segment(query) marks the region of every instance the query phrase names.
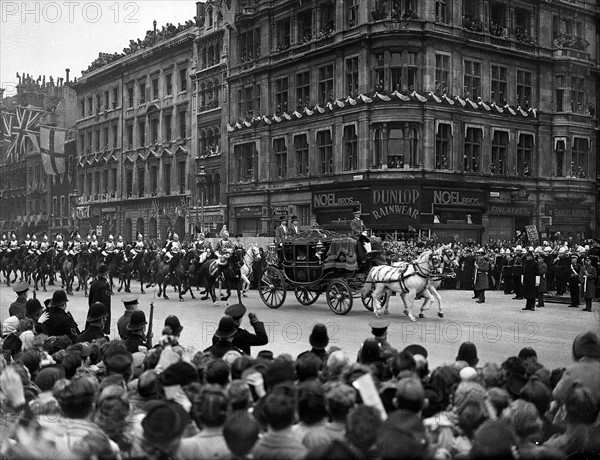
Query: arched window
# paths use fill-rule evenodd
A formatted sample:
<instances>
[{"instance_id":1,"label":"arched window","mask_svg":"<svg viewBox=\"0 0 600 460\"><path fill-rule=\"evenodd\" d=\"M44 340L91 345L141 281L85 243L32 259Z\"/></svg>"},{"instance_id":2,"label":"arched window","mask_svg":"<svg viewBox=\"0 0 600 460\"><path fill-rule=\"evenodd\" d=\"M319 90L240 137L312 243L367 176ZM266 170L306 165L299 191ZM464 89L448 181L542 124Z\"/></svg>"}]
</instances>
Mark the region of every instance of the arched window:
<instances>
[{"instance_id":1,"label":"arched window","mask_svg":"<svg viewBox=\"0 0 600 460\"><path fill-rule=\"evenodd\" d=\"M199 132L198 141L199 139L198 146L198 152L199 156L207 155L206 154L207 147L206 130L204 129L200 129Z\"/></svg>"},{"instance_id":2,"label":"arched window","mask_svg":"<svg viewBox=\"0 0 600 460\"><path fill-rule=\"evenodd\" d=\"M151 239L155 239L157 238L158 230L158 224L156 218L152 217L149 221L149 227L148 231L149 231L148 237Z\"/></svg>"},{"instance_id":3,"label":"arched window","mask_svg":"<svg viewBox=\"0 0 600 460\"><path fill-rule=\"evenodd\" d=\"M132 222L130 218L126 218L124 228L123 234L123 238L127 241L132 241Z\"/></svg>"}]
</instances>

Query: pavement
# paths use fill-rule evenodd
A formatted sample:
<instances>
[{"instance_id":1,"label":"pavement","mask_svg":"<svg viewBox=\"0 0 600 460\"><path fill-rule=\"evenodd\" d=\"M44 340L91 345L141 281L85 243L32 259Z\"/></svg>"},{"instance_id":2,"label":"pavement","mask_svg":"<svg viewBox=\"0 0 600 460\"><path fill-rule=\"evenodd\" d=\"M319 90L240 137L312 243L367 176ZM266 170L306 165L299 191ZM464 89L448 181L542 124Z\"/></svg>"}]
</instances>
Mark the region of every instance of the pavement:
<instances>
[{"instance_id":1,"label":"pavement","mask_svg":"<svg viewBox=\"0 0 600 460\"><path fill-rule=\"evenodd\" d=\"M388 340L395 348L402 349L409 344L420 343L428 350L430 368L454 361L460 344L465 341L473 341L477 346L481 366L488 362L502 363L508 356L516 356L523 347L532 346L537 352L539 361L549 368L564 367L572 363L572 342L578 333L588 330L600 331L599 303L594 303L592 313L583 312L583 305L576 309L557 303L547 303L545 307L532 312L520 310L525 306L525 301L518 301L500 291L487 292L485 304L478 304L472 299L473 291L441 290L445 318L437 318L437 306L425 312L426 317L412 324L404 314L400 298L394 295L390 301ZM271 342L266 346L253 348L253 354L263 349L272 350L274 354L289 353L294 357L310 348L309 335L315 323L324 323L327 327L330 339L329 346L341 347L353 361L363 341L371 335L368 322L376 317L363 307L360 299L354 299L353 309L345 317L334 314L327 305L324 293L312 306L303 306L296 301L293 291L288 291L284 305L278 309L271 309L264 305L257 291L251 291L242 299L249 312L254 312L265 325ZM228 303L219 302L215 305L209 300L194 300L187 294L184 302L179 302L173 288L168 287L169 300L156 298L156 289L146 289L146 294L139 294L140 307L149 317L150 303L154 303L154 338L159 337L167 315L177 315L184 327L180 342L191 355L208 347L227 304L238 302L232 297ZM89 302L82 292L69 296L68 309L80 326L84 325ZM12 289L3 282L0 286L0 320L4 321L8 316L9 305L16 297ZM125 294L116 292L112 297L112 338L118 338L116 322L124 310L121 300ZM38 292L37 297L42 301L51 297L57 286L49 286L48 292ZM252 330L246 315L241 327ZM132 283L133 293L140 293L139 283ZM414 312L416 317L420 304L417 300Z\"/></svg>"}]
</instances>

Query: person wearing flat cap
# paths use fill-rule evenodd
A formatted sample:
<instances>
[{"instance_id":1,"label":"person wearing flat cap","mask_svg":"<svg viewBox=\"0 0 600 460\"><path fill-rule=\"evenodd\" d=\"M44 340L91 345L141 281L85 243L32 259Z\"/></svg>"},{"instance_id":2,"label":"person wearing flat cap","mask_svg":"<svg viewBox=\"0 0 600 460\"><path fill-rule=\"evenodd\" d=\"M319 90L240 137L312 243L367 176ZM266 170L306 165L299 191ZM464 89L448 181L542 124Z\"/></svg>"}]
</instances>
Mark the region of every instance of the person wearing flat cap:
<instances>
[{"instance_id":1,"label":"person wearing flat cap","mask_svg":"<svg viewBox=\"0 0 600 460\"><path fill-rule=\"evenodd\" d=\"M100 302L95 302L89 309L88 315L86 319L86 323L88 325L84 332L78 335L75 342L91 342L96 339L104 338L108 338L103 332L105 323L108 316L105 306Z\"/></svg>"},{"instance_id":2,"label":"person wearing flat cap","mask_svg":"<svg viewBox=\"0 0 600 460\"><path fill-rule=\"evenodd\" d=\"M67 335L73 343L80 332L77 324L70 313L66 311L68 299L65 290L58 290L54 292L52 299L48 305L49 318L45 323L47 330L48 336L56 336Z\"/></svg>"},{"instance_id":3,"label":"person wearing flat cap","mask_svg":"<svg viewBox=\"0 0 600 460\"><path fill-rule=\"evenodd\" d=\"M129 324L126 327L128 334L127 338L125 340L125 345L130 353L134 353L141 351L140 347L148 348L147 339L145 332L145 327L147 324L145 314L142 310L137 310L132 313Z\"/></svg>"},{"instance_id":4,"label":"person wearing flat cap","mask_svg":"<svg viewBox=\"0 0 600 460\"><path fill-rule=\"evenodd\" d=\"M14 302L10 304L9 309L9 316L15 316L22 320L25 317L26 311L27 296L29 288L29 284L23 281L18 283L13 286L13 291L17 294L17 298Z\"/></svg>"},{"instance_id":5,"label":"person wearing flat cap","mask_svg":"<svg viewBox=\"0 0 600 460\"><path fill-rule=\"evenodd\" d=\"M215 337L219 340L215 344L203 351L210 353L214 358L222 358L228 351L236 351L243 355L243 351L239 349L233 344L233 340L238 328L234 319L230 316L223 316L219 322L219 326L215 333Z\"/></svg>"},{"instance_id":6,"label":"person wearing flat cap","mask_svg":"<svg viewBox=\"0 0 600 460\"><path fill-rule=\"evenodd\" d=\"M242 304L232 304L225 310L225 314L233 318L237 329L232 341L233 345L248 355L251 355L251 346L262 346L268 344L268 338L263 321L259 321L254 313L249 313L248 316L250 323L254 330L254 334L240 327L243 317L246 312L246 307ZM214 346L219 340L219 339L215 334L212 341Z\"/></svg>"},{"instance_id":7,"label":"person wearing flat cap","mask_svg":"<svg viewBox=\"0 0 600 460\"><path fill-rule=\"evenodd\" d=\"M124 305L125 309L124 314L118 319L117 323L117 327L120 338L124 340L126 339L129 333L127 326L131 319L133 312L138 310L138 296L134 294L130 294L125 296L121 299Z\"/></svg>"},{"instance_id":8,"label":"person wearing flat cap","mask_svg":"<svg viewBox=\"0 0 600 460\"><path fill-rule=\"evenodd\" d=\"M110 336L111 322L111 298L112 290L110 284L107 279L108 277L108 268L105 264L101 264L98 270L98 279L91 284L89 292L89 298L88 303L90 307L96 302L100 302L104 304L108 315L104 327L104 333Z\"/></svg>"}]
</instances>

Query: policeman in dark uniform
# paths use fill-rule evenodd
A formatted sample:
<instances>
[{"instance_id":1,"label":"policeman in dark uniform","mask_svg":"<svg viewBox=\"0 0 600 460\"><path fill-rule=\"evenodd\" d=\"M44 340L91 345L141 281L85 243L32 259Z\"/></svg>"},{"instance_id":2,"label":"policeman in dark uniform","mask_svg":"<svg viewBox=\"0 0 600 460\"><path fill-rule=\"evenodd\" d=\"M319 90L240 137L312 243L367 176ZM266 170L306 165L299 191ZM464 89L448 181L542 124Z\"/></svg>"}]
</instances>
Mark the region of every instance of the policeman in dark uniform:
<instances>
[{"instance_id":1,"label":"policeman in dark uniform","mask_svg":"<svg viewBox=\"0 0 600 460\"><path fill-rule=\"evenodd\" d=\"M46 328L49 336L57 336L66 335L70 338L72 342L75 342L77 336L80 332L77 324L70 313L66 311L66 306L68 299L64 290L58 290L54 292L52 299L48 305L49 318L45 323Z\"/></svg>"},{"instance_id":2,"label":"policeman in dark uniform","mask_svg":"<svg viewBox=\"0 0 600 460\"><path fill-rule=\"evenodd\" d=\"M29 284L25 280L14 285L13 290L17 295L17 299L9 305L9 316L16 316L19 320L24 318L26 313L27 295L29 288Z\"/></svg>"},{"instance_id":3,"label":"policeman in dark uniform","mask_svg":"<svg viewBox=\"0 0 600 460\"><path fill-rule=\"evenodd\" d=\"M513 285L515 296L513 299L518 300L523 300L522 287L523 263L523 259L522 248L519 244L515 249L515 255L513 261Z\"/></svg>"},{"instance_id":4,"label":"policeman in dark uniform","mask_svg":"<svg viewBox=\"0 0 600 460\"><path fill-rule=\"evenodd\" d=\"M90 307L86 321L88 325L85 331L77 336L76 342L91 342L94 340L102 338L108 338L103 332L104 327L108 314L104 305L100 302L96 302Z\"/></svg>"},{"instance_id":5,"label":"policeman in dark uniform","mask_svg":"<svg viewBox=\"0 0 600 460\"><path fill-rule=\"evenodd\" d=\"M555 276L556 294L561 296L565 294L568 280L569 276L570 260L567 248L564 246L559 249L558 256L557 260L555 261L556 267Z\"/></svg>"},{"instance_id":6,"label":"policeman in dark uniform","mask_svg":"<svg viewBox=\"0 0 600 460\"><path fill-rule=\"evenodd\" d=\"M129 294L121 299L124 305L125 310L123 315L118 319L117 323L117 327L119 335L121 339L125 340L128 335L127 326L131 319L133 312L138 310L138 296L134 294Z\"/></svg>"},{"instance_id":7,"label":"policeman in dark uniform","mask_svg":"<svg viewBox=\"0 0 600 460\"><path fill-rule=\"evenodd\" d=\"M510 295L513 291L513 258L509 248L507 248L504 255L504 263L502 269L502 279L504 291L504 295Z\"/></svg>"},{"instance_id":8,"label":"policeman in dark uniform","mask_svg":"<svg viewBox=\"0 0 600 460\"><path fill-rule=\"evenodd\" d=\"M225 311L225 315L232 317L237 328L237 331L234 336L232 342L233 346L239 349L250 356L252 346L262 346L268 344L268 337L266 333L265 327L263 322L259 321L254 313L249 313L248 316L250 323L255 332L255 335L240 327L242 319L246 311L246 307L242 304L232 304ZM212 341L214 346L220 339L215 335Z\"/></svg>"},{"instance_id":9,"label":"policeman in dark uniform","mask_svg":"<svg viewBox=\"0 0 600 460\"><path fill-rule=\"evenodd\" d=\"M99 266L98 275L98 279L91 284L89 292L89 307L96 302L101 302L105 307L108 315L104 327L104 333L108 335L110 332L111 324L110 326L111 318L111 297L112 291L109 283L107 279L108 275L108 267L104 264Z\"/></svg>"},{"instance_id":10,"label":"policeman in dark uniform","mask_svg":"<svg viewBox=\"0 0 600 460\"><path fill-rule=\"evenodd\" d=\"M126 328L129 332L127 337L125 340L125 345L130 353L140 352L139 347L147 347L147 341L145 333L145 327L147 323L144 311L138 310L133 312L129 323Z\"/></svg>"},{"instance_id":11,"label":"policeman in dark uniform","mask_svg":"<svg viewBox=\"0 0 600 460\"><path fill-rule=\"evenodd\" d=\"M591 260L591 265L595 268L597 272L600 271L600 245L598 241L592 240L590 249L588 253ZM599 299L600 295L600 283L595 283L595 293L594 297Z\"/></svg>"}]
</instances>

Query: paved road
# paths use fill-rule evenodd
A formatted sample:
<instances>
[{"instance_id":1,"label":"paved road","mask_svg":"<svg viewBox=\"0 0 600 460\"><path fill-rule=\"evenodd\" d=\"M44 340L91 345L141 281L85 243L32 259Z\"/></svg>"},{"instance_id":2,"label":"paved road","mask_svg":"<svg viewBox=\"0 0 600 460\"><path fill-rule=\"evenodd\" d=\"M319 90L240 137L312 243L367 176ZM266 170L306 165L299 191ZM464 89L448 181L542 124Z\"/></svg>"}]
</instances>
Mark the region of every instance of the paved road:
<instances>
[{"instance_id":1,"label":"paved road","mask_svg":"<svg viewBox=\"0 0 600 460\"><path fill-rule=\"evenodd\" d=\"M500 363L509 356L516 355L523 346L532 346L537 351L540 362L551 368L568 365L571 361L571 348L573 339L579 332L587 330L600 330L599 303L594 303L593 314L559 304L550 304L533 312L521 311L525 301L516 301L500 292L488 292L486 304L478 304L471 300L472 291L440 291L444 302L445 318L439 319L434 311L425 312L428 317L412 324L402 313L401 300L393 296L390 303L390 325L388 339L393 346L400 349L411 343L421 343L429 350L430 367L454 361L460 342L470 340L477 343L481 365L487 362ZM353 310L346 316L335 315L328 307L323 296L312 306L301 306L289 292L285 305L277 310L268 309L262 302L257 291L250 291L243 301L266 325L270 341L269 345L252 350L271 349L276 355L286 352L295 357L299 353L310 348L308 339L313 326L317 321L326 324L330 334L330 345L341 347L354 359L362 341L371 334L367 323L375 316L363 307L361 302L355 300ZM223 301L217 307L208 301L193 300L188 296L184 302L179 302L175 293L169 288L170 300L155 299L154 336L158 336L165 319L170 314L178 315L184 327L180 342L194 352L207 348L226 305ZM86 297L80 292L70 297L68 308L80 326L84 324L88 306ZM4 283L0 287L0 318L2 322L8 315L8 307L16 296ZM116 293L112 298L113 336L117 337L116 322L123 309L121 301L123 293ZM145 295L140 295L140 306L148 316L150 303L153 299L153 290L149 289ZM47 293L38 293L41 300L48 298L56 287L51 286ZM134 292L139 292L139 284L135 283ZM243 327L249 327L247 317Z\"/></svg>"}]
</instances>

